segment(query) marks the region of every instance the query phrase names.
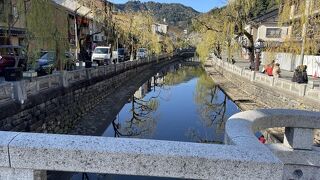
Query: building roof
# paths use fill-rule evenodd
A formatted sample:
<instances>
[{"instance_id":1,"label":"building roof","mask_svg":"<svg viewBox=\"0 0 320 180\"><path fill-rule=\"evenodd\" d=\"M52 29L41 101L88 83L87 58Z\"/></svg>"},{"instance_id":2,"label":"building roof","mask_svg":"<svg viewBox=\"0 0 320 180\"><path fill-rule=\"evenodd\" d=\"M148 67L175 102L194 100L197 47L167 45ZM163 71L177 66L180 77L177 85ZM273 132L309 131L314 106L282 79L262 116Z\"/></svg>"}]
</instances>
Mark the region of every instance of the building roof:
<instances>
[{"instance_id":1,"label":"building roof","mask_svg":"<svg viewBox=\"0 0 320 180\"><path fill-rule=\"evenodd\" d=\"M80 15L85 16L88 18L93 19L94 16L91 9L81 5L75 0L53 0L55 3L64 7L73 12L77 11L75 12Z\"/></svg>"},{"instance_id":2,"label":"building roof","mask_svg":"<svg viewBox=\"0 0 320 180\"><path fill-rule=\"evenodd\" d=\"M279 8L274 8L264 14L260 16L256 17L252 19L251 20L252 23L257 23L270 22L277 23L278 21L279 12Z\"/></svg>"}]
</instances>

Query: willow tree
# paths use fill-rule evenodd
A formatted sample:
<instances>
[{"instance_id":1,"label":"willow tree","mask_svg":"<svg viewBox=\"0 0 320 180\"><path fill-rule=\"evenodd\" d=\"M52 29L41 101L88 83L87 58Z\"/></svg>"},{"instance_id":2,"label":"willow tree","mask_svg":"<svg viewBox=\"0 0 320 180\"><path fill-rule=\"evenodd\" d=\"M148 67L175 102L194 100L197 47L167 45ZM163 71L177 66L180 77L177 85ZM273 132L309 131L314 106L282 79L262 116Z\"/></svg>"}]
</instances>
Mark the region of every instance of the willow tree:
<instances>
[{"instance_id":1,"label":"willow tree","mask_svg":"<svg viewBox=\"0 0 320 180\"><path fill-rule=\"evenodd\" d=\"M12 45L12 30L16 25L20 26L24 26L23 21L25 18L26 5L26 2L21 0L14 1L10 0L3 0L2 4L3 6L0 19L1 24L0 25L4 26L7 31L4 32L5 36L5 43L9 45ZM14 67L18 67L19 62L18 58L14 52L15 63Z\"/></svg>"},{"instance_id":2,"label":"willow tree","mask_svg":"<svg viewBox=\"0 0 320 180\"><path fill-rule=\"evenodd\" d=\"M27 46L28 50L27 52L29 59L34 63L37 58L39 58L40 52L45 49L45 50L54 52L56 57L56 68L59 70L64 70L64 65L66 60L65 53L68 49L68 29L67 14L64 9L58 7L55 3L50 0L31 0L29 3L29 10L26 14L27 28Z\"/></svg>"},{"instance_id":3,"label":"willow tree","mask_svg":"<svg viewBox=\"0 0 320 180\"><path fill-rule=\"evenodd\" d=\"M289 35L285 41L282 46L279 46L279 51L285 52L289 52L295 54L300 54L300 60L299 64L303 64L304 54L312 55L319 54L319 44L320 30L319 32L320 24L320 16L317 14L320 9L320 2L317 0L299 0L291 1L281 0L281 6L279 20L280 25L284 25L289 26Z\"/></svg>"},{"instance_id":4,"label":"willow tree","mask_svg":"<svg viewBox=\"0 0 320 180\"><path fill-rule=\"evenodd\" d=\"M110 38L113 39L117 36L115 25L114 17L112 12L113 10L113 6L110 2L102 0L76 0L76 1L79 6L78 8L84 7L88 9L88 10L87 14L83 15L75 15L77 16L81 16L83 17L88 16L92 16L91 18L93 19L96 24L97 28L96 32L92 32L89 36L91 37L96 34L99 34L103 32L107 35L107 40L108 42ZM79 41L80 47L81 45L81 41L84 40L80 38ZM78 33L80 36L80 28Z\"/></svg>"},{"instance_id":5,"label":"willow tree","mask_svg":"<svg viewBox=\"0 0 320 180\"><path fill-rule=\"evenodd\" d=\"M139 47L143 47L147 48L152 52L156 54L160 54L162 50L161 45L157 36L152 31L152 26L155 22L151 14L147 12L140 12L136 13L132 12L128 12L126 13L120 13L114 16L115 18L115 25L117 30L121 32L124 42L131 45L130 46L131 54L134 55L135 50Z\"/></svg>"},{"instance_id":6,"label":"willow tree","mask_svg":"<svg viewBox=\"0 0 320 180\"><path fill-rule=\"evenodd\" d=\"M230 0L226 6L220 10L216 11L208 15L207 20L198 22L196 21L196 26L202 26L206 31L203 39L211 40L208 47L211 48L213 46L219 49L226 51L228 59L230 59L233 50L239 48L239 46L246 49L248 51L251 68L258 71L258 61L255 64L254 39L252 34L246 30L246 26L250 21L252 17L252 11L255 7L257 0ZM207 53L209 50L204 51L205 45L203 41L199 46L200 51ZM247 39L244 42L243 39Z\"/></svg>"},{"instance_id":7,"label":"willow tree","mask_svg":"<svg viewBox=\"0 0 320 180\"><path fill-rule=\"evenodd\" d=\"M256 3L256 0L230 0L225 10L226 17L227 17L229 22L234 26L233 30L232 28L230 33L235 35L235 39L239 41L242 37L246 37L247 41L240 41L240 45L248 51L250 63L251 63L250 67L258 72L259 68L259 62L255 62L255 53L254 40L253 35L249 32L247 31L246 26L250 21L252 17L251 13ZM258 58L257 61L259 61Z\"/></svg>"},{"instance_id":8,"label":"willow tree","mask_svg":"<svg viewBox=\"0 0 320 180\"><path fill-rule=\"evenodd\" d=\"M209 13L201 17L195 18L193 22L194 29L201 34L201 40L197 46L197 51L200 56L202 60L206 58L209 53L213 52L217 57L222 58L222 52L225 51L228 59L231 59L231 55L233 50L237 48L235 41L234 30L235 26L231 18L226 15L228 15L225 7L221 9L216 9Z\"/></svg>"}]
</instances>

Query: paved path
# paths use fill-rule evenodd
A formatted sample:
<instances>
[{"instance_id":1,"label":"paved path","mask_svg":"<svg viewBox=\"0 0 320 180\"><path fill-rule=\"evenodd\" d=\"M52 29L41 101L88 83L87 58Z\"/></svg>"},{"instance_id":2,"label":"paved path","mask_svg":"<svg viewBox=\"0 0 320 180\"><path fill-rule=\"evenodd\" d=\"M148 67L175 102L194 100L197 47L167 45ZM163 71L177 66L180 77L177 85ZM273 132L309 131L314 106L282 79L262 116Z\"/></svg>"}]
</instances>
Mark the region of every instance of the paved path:
<instances>
[{"instance_id":1,"label":"paved path","mask_svg":"<svg viewBox=\"0 0 320 180\"><path fill-rule=\"evenodd\" d=\"M237 66L242 68L249 69L250 64L249 60L246 60L242 59L240 60L236 60L235 66L236 64ZM294 72L289 71L281 69L281 73L280 72L281 77L280 78L286 79L291 81L291 80L293 76ZM314 78L310 76L309 77L309 82L310 82L314 81L316 85L316 87L320 87L320 78ZM260 66L260 70L262 70L262 66ZM280 67L281 68L281 64Z\"/></svg>"}]
</instances>

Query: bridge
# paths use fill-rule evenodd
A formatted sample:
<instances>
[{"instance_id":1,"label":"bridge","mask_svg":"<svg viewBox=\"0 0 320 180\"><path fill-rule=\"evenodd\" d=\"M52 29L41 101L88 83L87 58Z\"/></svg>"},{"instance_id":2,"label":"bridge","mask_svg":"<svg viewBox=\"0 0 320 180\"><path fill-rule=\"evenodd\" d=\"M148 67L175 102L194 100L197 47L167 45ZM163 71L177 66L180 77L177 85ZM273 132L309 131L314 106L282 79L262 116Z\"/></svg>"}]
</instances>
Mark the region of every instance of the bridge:
<instances>
[{"instance_id":1,"label":"bridge","mask_svg":"<svg viewBox=\"0 0 320 180\"><path fill-rule=\"evenodd\" d=\"M144 60L123 63L111 66L100 67L61 73L28 81L1 84L1 102L0 106L2 123L1 128L8 131L0 131L0 179L24 179L28 180L41 179L46 179L46 171L80 172L165 177L192 179L319 179L320 156L320 149L313 144L313 129L320 129L320 113L304 111L277 109L248 111L237 114L231 117L226 123L225 141L224 145L137 139L130 139L67 135L45 134L39 132L60 133L68 133L68 125L76 123L79 113L85 113L108 94L110 90L121 85L144 70L156 66L161 66L172 62L180 58L179 54L170 57L166 56ZM274 127L286 127L285 136L282 144L262 145L253 134L258 131ZM194 54L186 52L182 54Z\"/></svg>"},{"instance_id":2,"label":"bridge","mask_svg":"<svg viewBox=\"0 0 320 180\"><path fill-rule=\"evenodd\" d=\"M46 171L92 172L97 173L168 177L191 179L309 179L319 179L320 148L313 146L312 130L320 127L320 113L294 110L257 110L240 113L233 116L228 120L226 128L225 145L202 144L151 140L111 138L86 136L57 135L10 132L1 132L0 150L0 174L3 179L24 179L28 180L41 179L46 179ZM254 135L255 131L273 127L286 127L285 140L283 144L273 144L266 146L260 143Z\"/></svg>"}]
</instances>

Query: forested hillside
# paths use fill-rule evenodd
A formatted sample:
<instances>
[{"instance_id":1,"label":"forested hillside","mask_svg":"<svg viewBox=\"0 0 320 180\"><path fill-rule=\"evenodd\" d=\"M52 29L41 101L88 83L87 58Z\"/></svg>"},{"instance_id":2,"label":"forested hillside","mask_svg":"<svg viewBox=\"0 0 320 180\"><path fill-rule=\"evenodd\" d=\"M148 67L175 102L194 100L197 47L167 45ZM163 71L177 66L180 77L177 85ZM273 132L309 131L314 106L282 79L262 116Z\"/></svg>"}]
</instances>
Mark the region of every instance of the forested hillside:
<instances>
[{"instance_id":1,"label":"forested hillside","mask_svg":"<svg viewBox=\"0 0 320 180\"><path fill-rule=\"evenodd\" d=\"M159 22L163 22L165 18L165 20L167 24L180 27L181 28L187 28L191 21L191 19L199 15L200 13L190 7L187 7L181 4L171 3L167 3L145 2L145 3L138 1L128 1L127 3L123 4L116 4L115 6L118 10L127 12L134 11L132 12L144 11L148 11L152 13L157 21Z\"/></svg>"}]
</instances>

